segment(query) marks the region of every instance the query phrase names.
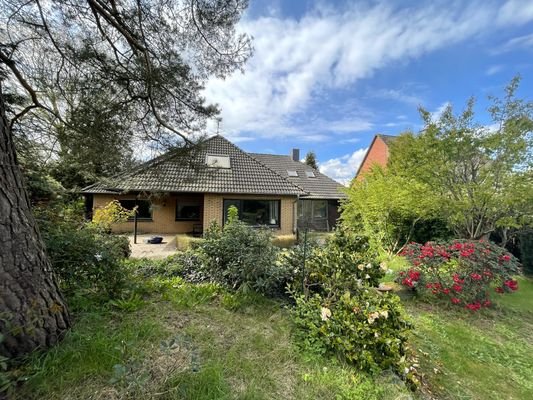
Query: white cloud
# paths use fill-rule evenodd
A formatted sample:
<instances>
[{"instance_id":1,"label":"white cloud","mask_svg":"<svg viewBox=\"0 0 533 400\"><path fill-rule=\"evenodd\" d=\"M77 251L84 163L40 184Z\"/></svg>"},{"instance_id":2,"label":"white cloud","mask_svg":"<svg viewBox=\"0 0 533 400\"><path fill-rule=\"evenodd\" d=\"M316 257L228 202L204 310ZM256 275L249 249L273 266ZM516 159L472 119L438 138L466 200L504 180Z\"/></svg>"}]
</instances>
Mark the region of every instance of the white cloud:
<instances>
[{"instance_id":1,"label":"white cloud","mask_svg":"<svg viewBox=\"0 0 533 400\"><path fill-rule=\"evenodd\" d=\"M491 76L498 73L498 72L502 71L504 67L501 65L492 65L486 69L485 73L487 76Z\"/></svg>"},{"instance_id":2,"label":"white cloud","mask_svg":"<svg viewBox=\"0 0 533 400\"><path fill-rule=\"evenodd\" d=\"M336 180L344 185L348 185L355 175L367 151L367 148L355 150L352 154L347 154L338 158L331 159L319 164L319 171Z\"/></svg>"},{"instance_id":3,"label":"white cloud","mask_svg":"<svg viewBox=\"0 0 533 400\"><path fill-rule=\"evenodd\" d=\"M420 105L423 103L422 98L416 95L407 93L401 90L391 89L378 89L380 90L375 90L372 94L373 97L398 101L415 107Z\"/></svg>"},{"instance_id":4,"label":"white cloud","mask_svg":"<svg viewBox=\"0 0 533 400\"><path fill-rule=\"evenodd\" d=\"M496 55L501 54L515 50L528 49L533 49L533 33L531 34L516 37L509 40L502 45L493 50L491 54Z\"/></svg>"},{"instance_id":5,"label":"white cloud","mask_svg":"<svg viewBox=\"0 0 533 400\"><path fill-rule=\"evenodd\" d=\"M518 25L533 20L532 6L520 1L497 2L480 0L467 3L461 2L430 4L400 9L392 2L352 4L342 9L336 9L324 3L299 19L279 17L276 13L255 19L245 18L239 27L254 37L255 55L249 60L244 74L236 73L225 80L213 79L206 84L205 95L208 100L221 105L225 133L250 132L263 137L278 137L292 135L295 140L301 135L321 135L342 134L372 129L374 123L371 116L366 115L356 108L345 114L339 112L310 126L300 126L297 116L306 115L318 98L324 103L329 90L351 88L357 81L369 77L377 70L396 62L404 62L440 48L487 33L506 25ZM413 97L403 99L413 103L418 100ZM388 96L402 95L389 91Z\"/></svg>"},{"instance_id":6,"label":"white cloud","mask_svg":"<svg viewBox=\"0 0 533 400\"><path fill-rule=\"evenodd\" d=\"M443 103L437 108L437 109L431 112L430 112L432 120L436 122L437 121L438 121L443 114L451 105L452 104L448 101Z\"/></svg>"}]
</instances>

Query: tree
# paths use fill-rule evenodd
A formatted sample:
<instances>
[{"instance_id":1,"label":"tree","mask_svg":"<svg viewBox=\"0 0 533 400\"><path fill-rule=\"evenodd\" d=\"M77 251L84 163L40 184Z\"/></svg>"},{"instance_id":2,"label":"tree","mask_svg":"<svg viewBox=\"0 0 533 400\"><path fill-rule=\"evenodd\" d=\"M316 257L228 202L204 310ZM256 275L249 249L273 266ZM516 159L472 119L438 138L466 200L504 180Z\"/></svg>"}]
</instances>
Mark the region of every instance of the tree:
<instances>
[{"instance_id":1,"label":"tree","mask_svg":"<svg viewBox=\"0 0 533 400\"><path fill-rule=\"evenodd\" d=\"M397 252L412 239L417 223L422 220L430 220L434 218L437 210L432 199L432 194L426 185L421 184L411 177L394 174L377 166L366 175L364 180L355 181L347 191L348 199L342 205L341 222L345 225L365 235L373 249L381 253L391 255Z\"/></svg>"},{"instance_id":2,"label":"tree","mask_svg":"<svg viewBox=\"0 0 533 400\"><path fill-rule=\"evenodd\" d=\"M316 170L318 170L318 165L316 159L316 155L313 151L309 151L306 155L305 160L305 164L315 169Z\"/></svg>"},{"instance_id":3,"label":"tree","mask_svg":"<svg viewBox=\"0 0 533 400\"><path fill-rule=\"evenodd\" d=\"M494 123L488 127L474 121L474 99L469 100L465 111L455 116L450 105L436 121L424 108L420 110L425 126L418 135L404 134L392 144L389 168L392 174L411 178L430 189L440 214L448 223L458 237L472 239L486 237L498 228L506 229L519 227L533 221L533 175L532 171L533 149L533 103L516 98L515 94L519 83L519 78L514 78L507 87L504 99L493 98L489 111Z\"/></svg>"},{"instance_id":4,"label":"tree","mask_svg":"<svg viewBox=\"0 0 533 400\"><path fill-rule=\"evenodd\" d=\"M15 154L13 131L22 131L29 116L44 113L52 118L40 118L52 124L59 123L73 129L73 124L65 114L66 110L74 110L81 96L72 96L88 90L109 92L111 101L121 113L126 113L133 129L144 137L165 144L176 144L176 136L184 143L192 143L190 134L202 129L207 119L217 114L218 107L206 104L201 94L204 80L213 75L222 77L242 67L251 53L251 42L248 36L236 32L235 26L248 3L244 0L212 1L208 0L154 1L132 0L59 0L52 3L39 0L6 0L1 6L0 72L2 76L0 110L2 118L0 129L0 240L2 247L0 254L0 328L4 339L0 345L0 355L16 356L37 348L44 348L53 344L63 336L70 323L68 309L59 291L32 215ZM2 93L22 97L24 101L9 108L7 117Z\"/></svg>"}]
</instances>

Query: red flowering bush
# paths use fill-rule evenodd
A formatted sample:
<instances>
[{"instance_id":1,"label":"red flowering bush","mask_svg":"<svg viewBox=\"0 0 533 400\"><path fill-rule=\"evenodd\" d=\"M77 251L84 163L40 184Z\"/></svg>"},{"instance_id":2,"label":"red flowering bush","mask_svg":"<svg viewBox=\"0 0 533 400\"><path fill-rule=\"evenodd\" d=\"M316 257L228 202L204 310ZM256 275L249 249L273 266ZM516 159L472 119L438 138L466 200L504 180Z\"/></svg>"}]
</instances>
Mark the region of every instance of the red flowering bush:
<instances>
[{"instance_id":1,"label":"red flowering bush","mask_svg":"<svg viewBox=\"0 0 533 400\"><path fill-rule=\"evenodd\" d=\"M441 243L431 242L424 244L412 243L404 247L400 255L405 256L412 265L409 270L400 272L398 280L401 284L416 291L420 294L443 299L455 305L461 306L473 311L490 306L489 293L492 289L501 294L518 290L518 282L512 278L519 273L519 267L518 260L504 249L490 242L485 241L461 240Z\"/></svg>"}]
</instances>

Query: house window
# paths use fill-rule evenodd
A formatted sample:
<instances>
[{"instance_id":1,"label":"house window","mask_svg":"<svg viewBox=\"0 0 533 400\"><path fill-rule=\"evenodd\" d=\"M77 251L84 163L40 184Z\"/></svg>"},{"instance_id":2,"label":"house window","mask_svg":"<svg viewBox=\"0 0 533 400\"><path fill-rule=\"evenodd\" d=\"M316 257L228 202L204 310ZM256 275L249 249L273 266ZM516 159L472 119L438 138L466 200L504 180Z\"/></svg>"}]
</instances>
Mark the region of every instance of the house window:
<instances>
[{"instance_id":1,"label":"house window","mask_svg":"<svg viewBox=\"0 0 533 400\"><path fill-rule=\"evenodd\" d=\"M201 205L199 201L185 201L177 200L176 205L176 221L182 220L199 221L201 218Z\"/></svg>"},{"instance_id":2,"label":"house window","mask_svg":"<svg viewBox=\"0 0 533 400\"><path fill-rule=\"evenodd\" d=\"M306 171L306 176L309 178L314 178L316 177L313 171Z\"/></svg>"},{"instance_id":3,"label":"house window","mask_svg":"<svg viewBox=\"0 0 533 400\"><path fill-rule=\"evenodd\" d=\"M215 155L207 155L206 158L206 163L208 167L230 169L231 167L230 158L229 156Z\"/></svg>"},{"instance_id":4,"label":"house window","mask_svg":"<svg viewBox=\"0 0 533 400\"><path fill-rule=\"evenodd\" d=\"M233 205L239 210L239 219L248 224L254 226L259 226L280 227L280 200L242 200L224 199L224 221L227 221L229 207Z\"/></svg>"},{"instance_id":5,"label":"house window","mask_svg":"<svg viewBox=\"0 0 533 400\"><path fill-rule=\"evenodd\" d=\"M289 177L298 177L298 172L294 170L287 170L287 173Z\"/></svg>"},{"instance_id":6,"label":"house window","mask_svg":"<svg viewBox=\"0 0 533 400\"><path fill-rule=\"evenodd\" d=\"M327 200L300 200L298 206L298 217L310 220L325 218L327 218Z\"/></svg>"},{"instance_id":7,"label":"house window","mask_svg":"<svg viewBox=\"0 0 533 400\"><path fill-rule=\"evenodd\" d=\"M137 206L137 220L152 220L152 212L151 203L146 200L119 200L120 205L128 210L132 210ZM133 221L134 217L130 217L127 221Z\"/></svg>"},{"instance_id":8,"label":"house window","mask_svg":"<svg viewBox=\"0 0 533 400\"><path fill-rule=\"evenodd\" d=\"M318 201L313 201L313 218L326 218L327 216L327 201L323 200L316 200Z\"/></svg>"}]
</instances>

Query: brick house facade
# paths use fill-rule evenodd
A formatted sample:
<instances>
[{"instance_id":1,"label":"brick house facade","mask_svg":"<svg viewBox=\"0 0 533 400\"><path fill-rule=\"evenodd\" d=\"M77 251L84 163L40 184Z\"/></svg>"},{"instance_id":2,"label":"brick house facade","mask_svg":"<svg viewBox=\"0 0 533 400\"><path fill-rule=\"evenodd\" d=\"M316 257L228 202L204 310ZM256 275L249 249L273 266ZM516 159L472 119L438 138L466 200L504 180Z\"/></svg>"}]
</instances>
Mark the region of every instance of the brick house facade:
<instances>
[{"instance_id":1,"label":"brick house facade","mask_svg":"<svg viewBox=\"0 0 533 400\"><path fill-rule=\"evenodd\" d=\"M196 150L186 155L171 152L148 162L133 170L119 175L105 182L100 182L83 189L88 212L104 206L113 200L118 200L126 208L138 207L138 233L187 233L205 231L213 221L223 225L229 206L236 205L239 210L241 219L250 224L270 227L275 235L289 235L297 232L299 215L298 208L304 199L315 204L320 221L325 220L318 230L329 230L334 226L337 216L338 201L345 196L341 191L342 186L324 175L290 156L263 155L246 153L219 135L207 140ZM133 220L113 226L113 232L133 232ZM329 205L324 212L323 203ZM269 165L273 160L275 165Z\"/></svg>"}]
</instances>

